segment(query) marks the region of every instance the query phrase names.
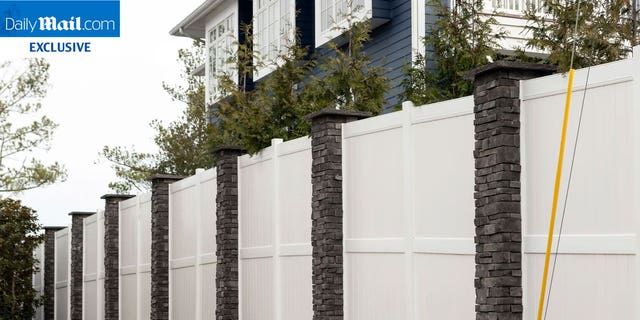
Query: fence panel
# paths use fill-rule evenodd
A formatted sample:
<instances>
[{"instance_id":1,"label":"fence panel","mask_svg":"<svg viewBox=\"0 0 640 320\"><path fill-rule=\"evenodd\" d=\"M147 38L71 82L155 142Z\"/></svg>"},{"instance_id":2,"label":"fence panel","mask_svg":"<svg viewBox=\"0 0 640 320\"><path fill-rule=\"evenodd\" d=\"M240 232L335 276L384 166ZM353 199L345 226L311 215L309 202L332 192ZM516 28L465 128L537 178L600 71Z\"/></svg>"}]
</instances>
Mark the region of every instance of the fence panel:
<instances>
[{"instance_id":1,"label":"fence panel","mask_svg":"<svg viewBox=\"0 0 640 320\"><path fill-rule=\"evenodd\" d=\"M305 137L283 143L281 139L274 139L271 146L252 156L246 155L239 158L238 178L239 184L239 241L240 319L283 320L312 319L311 212L311 143L309 138Z\"/></svg>"},{"instance_id":2,"label":"fence panel","mask_svg":"<svg viewBox=\"0 0 640 320\"><path fill-rule=\"evenodd\" d=\"M640 319L640 305L638 301L640 285L639 243L640 211L639 199L640 166L640 50L636 49L635 58L591 68L586 94L583 102L587 69L576 71L559 201L555 233L559 232L562 212L566 205L566 210L553 281L547 316L552 319ZM523 289L525 318L533 319L537 312L558 153L567 79L561 74L521 82L521 110L523 157L522 175L523 227ZM572 161L580 109L584 101L584 108L575 157ZM573 161L573 170L570 187L567 192L568 179ZM553 251L558 247L554 240Z\"/></svg>"},{"instance_id":3,"label":"fence panel","mask_svg":"<svg viewBox=\"0 0 640 320\"><path fill-rule=\"evenodd\" d=\"M151 261L151 194L147 193L119 202L119 254L120 274L119 281L120 295L120 319L149 319L150 315L151 298L150 294L151 288L151 277L150 273Z\"/></svg>"},{"instance_id":4,"label":"fence panel","mask_svg":"<svg viewBox=\"0 0 640 320\"><path fill-rule=\"evenodd\" d=\"M88 217L83 220L83 317L84 320L98 320L103 319L104 315L104 210L97 210L97 213Z\"/></svg>"},{"instance_id":5,"label":"fence panel","mask_svg":"<svg viewBox=\"0 0 640 320\"><path fill-rule=\"evenodd\" d=\"M169 291L170 301L170 319L191 319L198 320L215 318L216 292L215 278L216 268L216 204L217 174L215 169L198 171L196 175L184 179L169 185L169 249L170 269L169 273L170 285Z\"/></svg>"},{"instance_id":6,"label":"fence panel","mask_svg":"<svg viewBox=\"0 0 640 320\"><path fill-rule=\"evenodd\" d=\"M71 248L70 241L71 240L70 227L60 230L55 233L55 272L54 314L56 320L63 320L70 319L70 252Z\"/></svg>"},{"instance_id":7,"label":"fence panel","mask_svg":"<svg viewBox=\"0 0 640 320\"><path fill-rule=\"evenodd\" d=\"M43 297L44 291L44 263L45 259L44 250L44 241L35 249L34 254L34 258L36 262L38 270L33 275L32 284L34 289L37 293L37 297ZM44 308L41 304L36 310L33 319L38 320L44 319Z\"/></svg>"},{"instance_id":8,"label":"fence panel","mask_svg":"<svg viewBox=\"0 0 640 320\"><path fill-rule=\"evenodd\" d=\"M474 150L473 97L466 97L416 108L407 104L402 111L349 123L343 125L343 159L345 283L345 319L470 319L474 317L474 189Z\"/></svg>"}]
</instances>

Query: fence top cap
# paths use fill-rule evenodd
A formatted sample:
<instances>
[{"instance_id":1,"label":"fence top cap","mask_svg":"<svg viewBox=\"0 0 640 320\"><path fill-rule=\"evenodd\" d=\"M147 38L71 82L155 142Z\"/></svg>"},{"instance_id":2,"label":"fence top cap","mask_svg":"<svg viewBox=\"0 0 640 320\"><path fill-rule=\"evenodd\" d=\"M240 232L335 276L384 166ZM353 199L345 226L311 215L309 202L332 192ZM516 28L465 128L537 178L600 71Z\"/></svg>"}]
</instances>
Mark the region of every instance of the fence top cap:
<instances>
[{"instance_id":1,"label":"fence top cap","mask_svg":"<svg viewBox=\"0 0 640 320\"><path fill-rule=\"evenodd\" d=\"M356 117L361 119L369 117L373 115L369 112L350 110L344 110L327 108L322 110L316 111L305 116L305 119L309 120L313 120L315 118L323 116L339 116L352 117Z\"/></svg>"},{"instance_id":2,"label":"fence top cap","mask_svg":"<svg viewBox=\"0 0 640 320\"><path fill-rule=\"evenodd\" d=\"M43 229L45 230L49 230L56 231L66 228L66 226L44 226Z\"/></svg>"},{"instance_id":3,"label":"fence top cap","mask_svg":"<svg viewBox=\"0 0 640 320\"><path fill-rule=\"evenodd\" d=\"M150 181L163 179L170 180L181 180L185 178L185 177L180 175L160 174L154 174L147 179Z\"/></svg>"},{"instance_id":4,"label":"fence top cap","mask_svg":"<svg viewBox=\"0 0 640 320\"><path fill-rule=\"evenodd\" d=\"M484 73L491 72L499 70L517 70L535 72L539 73L542 75L547 75L551 74L557 70L557 66L550 65L546 64L542 64L522 62L514 61L507 61L501 60L474 69L465 73L463 77L468 80L473 80L479 75Z\"/></svg>"},{"instance_id":5,"label":"fence top cap","mask_svg":"<svg viewBox=\"0 0 640 320\"><path fill-rule=\"evenodd\" d=\"M73 216L89 216L94 214L97 212L89 212L77 211L73 211L68 214L68 215Z\"/></svg>"},{"instance_id":6,"label":"fence top cap","mask_svg":"<svg viewBox=\"0 0 640 320\"><path fill-rule=\"evenodd\" d=\"M101 199L127 199L135 197L133 196L135 195L121 194L106 194L102 196L101 195Z\"/></svg>"}]
</instances>

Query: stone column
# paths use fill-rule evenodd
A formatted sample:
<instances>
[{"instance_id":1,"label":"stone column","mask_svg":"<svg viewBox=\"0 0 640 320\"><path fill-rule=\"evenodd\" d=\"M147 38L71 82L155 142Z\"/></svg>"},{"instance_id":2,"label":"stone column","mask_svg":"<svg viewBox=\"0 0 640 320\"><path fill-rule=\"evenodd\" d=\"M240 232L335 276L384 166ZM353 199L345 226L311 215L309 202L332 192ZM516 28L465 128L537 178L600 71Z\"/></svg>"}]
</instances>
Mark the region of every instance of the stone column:
<instances>
[{"instance_id":1,"label":"stone column","mask_svg":"<svg viewBox=\"0 0 640 320\"><path fill-rule=\"evenodd\" d=\"M168 241L169 237L169 184L180 180L184 177L169 175L161 175L149 177L152 184L152 194L151 199L152 203L151 220L151 303L150 318L153 320L168 320L169 316L169 245Z\"/></svg>"},{"instance_id":2,"label":"stone column","mask_svg":"<svg viewBox=\"0 0 640 320\"><path fill-rule=\"evenodd\" d=\"M44 311L44 320L54 320L54 311L55 279L55 232L65 228L66 227L54 226L48 226L44 228L45 234L44 251L45 249L44 257L44 261L41 267L42 272L44 272L44 303L43 307Z\"/></svg>"},{"instance_id":3,"label":"stone column","mask_svg":"<svg viewBox=\"0 0 640 320\"><path fill-rule=\"evenodd\" d=\"M216 254L217 258L216 275L216 320L235 320L239 319L238 255L238 157L246 152L243 148L226 146L215 149L213 152L216 159L217 175L216 218Z\"/></svg>"},{"instance_id":4,"label":"stone column","mask_svg":"<svg viewBox=\"0 0 640 320\"><path fill-rule=\"evenodd\" d=\"M71 267L70 290L70 318L73 320L82 320L82 298L83 270L83 219L89 216L95 214L95 212L72 212L68 214L72 217L71 234L71 250L70 263Z\"/></svg>"},{"instance_id":5,"label":"stone column","mask_svg":"<svg viewBox=\"0 0 640 320\"><path fill-rule=\"evenodd\" d=\"M130 195L106 194L100 198L105 200L104 225L104 266L105 270L104 289L104 307L105 305L104 316L104 320L118 320L119 316L119 202L134 197Z\"/></svg>"},{"instance_id":6,"label":"stone column","mask_svg":"<svg viewBox=\"0 0 640 320\"><path fill-rule=\"evenodd\" d=\"M312 239L312 254L313 302L314 320L339 320L344 318L343 301L343 216L342 193L342 124L368 117L370 113L327 109L306 116L312 123Z\"/></svg>"},{"instance_id":7,"label":"stone column","mask_svg":"<svg viewBox=\"0 0 640 320\"><path fill-rule=\"evenodd\" d=\"M475 180L476 272L475 276L476 304L476 319L481 320L495 319L500 320L522 319L521 217L520 170L520 110L519 87L520 81L550 74L556 69L547 65L500 61L477 69L469 73L468 77L474 80L475 144Z\"/></svg>"}]
</instances>

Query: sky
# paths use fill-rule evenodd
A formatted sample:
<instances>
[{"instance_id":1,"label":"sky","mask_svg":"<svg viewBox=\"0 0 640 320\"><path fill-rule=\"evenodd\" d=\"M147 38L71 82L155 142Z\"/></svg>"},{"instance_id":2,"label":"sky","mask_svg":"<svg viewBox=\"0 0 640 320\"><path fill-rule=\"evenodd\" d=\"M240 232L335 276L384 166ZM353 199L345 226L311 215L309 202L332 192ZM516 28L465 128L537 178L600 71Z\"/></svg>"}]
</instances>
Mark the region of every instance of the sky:
<instances>
[{"instance_id":1,"label":"sky","mask_svg":"<svg viewBox=\"0 0 640 320\"><path fill-rule=\"evenodd\" d=\"M191 46L191 39L170 36L168 32L200 4L203 0L160 1L140 0L120 0L121 33L119 38L18 38L14 39L0 38L0 61L13 60L33 57L28 48L30 41L90 41L92 53L50 53L38 56L45 57L50 64L50 86L41 111L59 125L55 132L50 151L39 153L39 158L46 162L58 161L66 166L68 177L66 181L13 196L22 200L23 204L38 211L40 223L46 226L67 226L70 222L69 211L94 211L105 206L100 196L114 192L108 188L108 183L116 179L108 162L98 156L104 145L117 146L132 146L139 151L154 151L153 132L148 123L157 118L167 123L177 118L184 108L181 103L173 102L162 88L162 81L172 84L179 83L180 67L177 61L177 49Z\"/></svg>"}]
</instances>

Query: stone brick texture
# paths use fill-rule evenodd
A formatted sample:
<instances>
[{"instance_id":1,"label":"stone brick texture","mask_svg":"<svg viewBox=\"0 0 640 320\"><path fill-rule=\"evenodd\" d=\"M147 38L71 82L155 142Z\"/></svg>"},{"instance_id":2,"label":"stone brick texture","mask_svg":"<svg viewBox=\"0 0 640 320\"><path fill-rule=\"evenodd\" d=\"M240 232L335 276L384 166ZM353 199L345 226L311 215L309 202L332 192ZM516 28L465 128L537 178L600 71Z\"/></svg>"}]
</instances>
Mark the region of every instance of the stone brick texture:
<instances>
[{"instance_id":1,"label":"stone brick texture","mask_svg":"<svg viewBox=\"0 0 640 320\"><path fill-rule=\"evenodd\" d=\"M44 227L45 233L45 237L44 248L45 252L44 263L41 267L44 274L44 303L43 307L44 311L44 320L54 320L54 305L55 283L55 232L64 228L65 227Z\"/></svg>"},{"instance_id":2,"label":"stone brick texture","mask_svg":"<svg viewBox=\"0 0 640 320\"><path fill-rule=\"evenodd\" d=\"M233 147L222 147L213 151L216 158L217 177L216 212L216 246L217 263L216 276L216 320L239 320L238 255L238 173L237 158L246 152L241 148Z\"/></svg>"},{"instance_id":3,"label":"stone brick texture","mask_svg":"<svg viewBox=\"0 0 640 320\"><path fill-rule=\"evenodd\" d=\"M344 318L343 277L343 214L342 191L342 124L368 117L368 113L334 110L323 110L308 116L312 125L312 260L313 320L340 320Z\"/></svg>"},{"instance_id":4,"label":"stone brick texture","mask_svg":"<svg viewBox=\"0 0 640 320\"><path fill-rule=\"evenodd\" d=\"M152 240L151 247L151 303L150 318L153 320L169 320L169 245L168 241L169 237L169 184L180 180L184 177L168 175L155 175L150 178L152 185L151 235Z\"/></svg>"},{"instance_id":5,"label":"stone brick texture","mask_svg":"<svg viewBox=\"0 0 640 320\"><path fill-rule=\"evenodd\" d=\"M476 320L522 320L521 214L520 174L521 170L520 157L520 114L519 81L537 77L551 73L552 69L546 66L518 63L500 63L483 67L474 73L475 151L475 223L476 265L475 280L476 302Z\"/></svg>"},{"instance_id":6,"label":"stone brick texture","mask_svg":"<svg viewBox=\"0 0 640 320\"><path fill-rule=\"evenodd\" d=\"M119 202L134 197L130 195L118 195L108 194L100 197L105 200L104 223L104 270L105 274L104 285L104 307L105 305L104 316L104 320L118 320L119 316L119 236Z\"/></svg>"},{"instance_id":7,"label":"stone brick texture","mask_svg":"<svg viewBox=\"0 0 640 320\"><path fill-rule=\"evenodd\" d=\"M82 295L83 273L83 219L95 213L94 212L72 212L69 214L72 218L71 233L71 252L70 261L71 265L70 292L70 318L73 320L82 320Z\"/></svg>"}]
</instances>

